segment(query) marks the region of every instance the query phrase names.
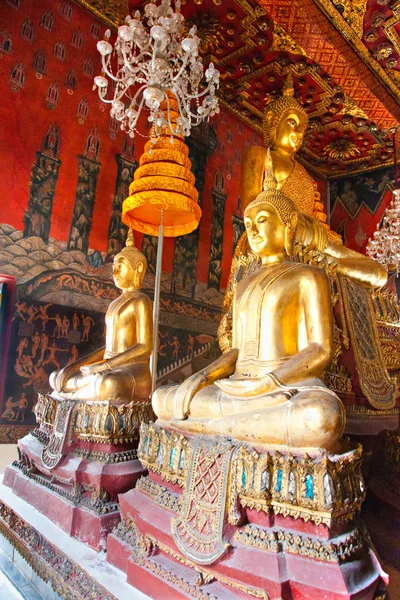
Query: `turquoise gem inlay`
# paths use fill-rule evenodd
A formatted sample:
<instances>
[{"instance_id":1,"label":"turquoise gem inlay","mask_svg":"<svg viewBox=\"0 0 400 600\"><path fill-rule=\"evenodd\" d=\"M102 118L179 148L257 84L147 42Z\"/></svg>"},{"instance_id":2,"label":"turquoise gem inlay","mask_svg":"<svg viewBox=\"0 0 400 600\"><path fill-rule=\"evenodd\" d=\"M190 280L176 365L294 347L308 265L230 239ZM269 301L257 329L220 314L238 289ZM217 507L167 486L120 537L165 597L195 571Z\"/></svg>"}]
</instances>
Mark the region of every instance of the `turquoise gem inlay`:
<instances>
[{"instance_id":1,"label":"turquoise gem inlay","mask_svg":"<svg viewBox=\"0 0 400 600\"><path fill-rule=\"evenodd\" d=\"M146 453L146 450L148 442L148 435L146 435L143 446L143 453Z\"/></svg>"},{"instance_id":2,"label":"turquoise gem inlay","mask_svg":"<svg viewBox=\"0 0 400 600\"><path fill-rule=\"evenodd\" d=\"M179 463L179 469L183 469L184 465L184 450L181 450L180 454Z\"/></svg>"},{"instance_id":3,"label":"turquoise gem inlay","mask_svg":"<svg viewBox=\"0 0 400 600\"><path fill-rule=\"evenodd\" d=\"M174 465L174 461L176 450L175 446L171 451L170 454L170 455L169 465L172 469Z\"/></svg>"},{"instance_id":4,"label":"turquoise gem inlay","mask_svg":"<svg viewBox=\"0 0 400 600\"><path fill-rule=\"evenodd\" d=\"M305 478L306 494L306 498L314 499L313 484L313 478L311 474L307 474Z\"/></svg>"},{"instance_id":5,"label":"turquoise gem inlay","mask_svg":"<svg viewBox=\"0 0 400 600\"><path fill-rule=\"evenodd\" d=\"M282 485L282 480L283 474L282 469L278 469L277 474L276 491L279 492L281 491Z\"/></svg>"},{"instance_id":6,"label":"turquoise gem inlay","mask_svg":"<svg viewBox=\"0 0 400 600\"><path fill-rule=\"evenodd\" d=\"M242 487L245 487L246 485L247 478L246 476L246 472L244 468L242 471L242 476L241 480L242 484Z\"/></svg>"},{"instance_id":7,"label":"turquoise gem inlay","mask_svg":"<svg viewBox=\"0 0 400 600\"><path fill-rule=\"evenodd\" d=\"M164 453L164 451L162 446L161 443L158 449L157 456L157 463L160 465L162 465Z\"/></svg>"}]
</instances>

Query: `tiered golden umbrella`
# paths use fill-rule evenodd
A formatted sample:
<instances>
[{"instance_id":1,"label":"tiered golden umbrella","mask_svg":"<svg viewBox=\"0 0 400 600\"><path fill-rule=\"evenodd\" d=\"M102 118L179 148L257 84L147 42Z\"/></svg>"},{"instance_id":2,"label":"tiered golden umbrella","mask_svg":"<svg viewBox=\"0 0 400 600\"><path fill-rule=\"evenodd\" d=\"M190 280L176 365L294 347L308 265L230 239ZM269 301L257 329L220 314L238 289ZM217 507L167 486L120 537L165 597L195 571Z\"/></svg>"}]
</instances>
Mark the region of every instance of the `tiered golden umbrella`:
<instances>
[{"instance_id":1,"label":"tiered golden umbrella","mask_svg":"<svg viewBox=\"0 0 400 600\"><path fill-rule=\"evenodd\" d=\"M163 236L174 237L184 235L197 228L202 212L198 204L198 192L194 186L195 178L191 170L191 162L188 156L189 150L182 135L177 135L167 125L154 144L154 139L147 142L129 190L130 196L123 202L122 219L125 224L140 232L159 238L158 246L154 298L154 347L151 365L152 369L153 392L156 384L159 306L163 245ZM169 119L175 129L179 114L177 102L173 94L168 91L169 103ZM168 110L166 99L160 107L163 112Z\"/></svg>"}]
</instances>

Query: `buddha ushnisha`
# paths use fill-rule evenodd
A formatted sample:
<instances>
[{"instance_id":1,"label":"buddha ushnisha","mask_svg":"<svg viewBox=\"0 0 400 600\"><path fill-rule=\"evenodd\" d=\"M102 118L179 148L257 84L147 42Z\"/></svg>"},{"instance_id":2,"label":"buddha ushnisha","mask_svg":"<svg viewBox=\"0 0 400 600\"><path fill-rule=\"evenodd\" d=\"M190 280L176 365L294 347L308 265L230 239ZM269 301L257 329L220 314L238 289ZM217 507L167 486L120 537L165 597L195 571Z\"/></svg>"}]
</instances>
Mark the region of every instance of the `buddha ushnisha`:
<instances>
[{"instance_id":1,"label":"buddha ushnisha","mask_svg":"<svg viewBox=\"0 0 400 600\"><path fill-rule=\"evenodd\" d=\"M150 299L140 291L147 266L146 259L140 251L133 246L131 231L128 235L127 246L114 258L113 275L115 284L123 293L109 305L106 315L106 345L89 355L50 375L50 385L60 398L72 398L89 401L109 401L114 404L122 404L149 397L151 390L151 379L148 361L152 351L153 330L152 323L152 304Z\"/></svg>"},{"instance_id":2,"label":"buddha ushnisha","mask_svg":"<svg viewBox=\"0 0 400 600\"><path fill-rule=\"evenodd\" d=\"M276 188L276 184L270 164L264 182L264 190L246 208L244 218L250 249L262 260L262 267L238 283L233 304L233 339L232 348L204 370L193 375L179 386L160 387L153 396L153 407L161 425L165 422L186 432L224 435L254 443L284 446L288 448L325 448L334 451L342 435L345 423L345 413L340 399L323 384L320 378L330 362L333 348L333 327L330 290L327 276L320 268L292 262L291 258L293 238L298 219L298 212L292 201Z\"/></svg>"}]
</instances>

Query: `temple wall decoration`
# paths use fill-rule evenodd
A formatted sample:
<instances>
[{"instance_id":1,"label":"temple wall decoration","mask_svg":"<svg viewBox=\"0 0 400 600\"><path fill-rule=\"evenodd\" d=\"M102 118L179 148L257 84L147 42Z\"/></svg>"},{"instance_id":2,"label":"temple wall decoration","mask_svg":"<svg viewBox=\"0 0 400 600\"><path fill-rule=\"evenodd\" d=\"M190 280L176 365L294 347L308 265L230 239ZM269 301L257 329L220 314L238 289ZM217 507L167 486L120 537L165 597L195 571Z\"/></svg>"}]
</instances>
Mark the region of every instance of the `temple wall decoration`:
<instances>
[{"instance_id":1,"label":"temple wall decoration","mask_svg":"<svg viewBox=\"0 0 400 600\"><path fill-rule=\"evenodd\" d=\"M107 255L111 257L118 253L121 250L125 243L127 232L127 227L123 224L121 219L122 205L123 200L129 195L129 185L133 179L133 176L138 164L134 159L133 155L134 151L134 145L131 139L126 137L123 152L115 156L118 168L115 191L112 204L112 209L108 233L109 243Z\"/></svg>"},{"instance_id":2,"label":"temple wall decoration","mask_svg":"<svg viewBox=\"0 0 400 600\"><path fill-rule=\"evenodd\" d=\"M213 201L212 218L212 228L214 233L211 248L211 254L209 270L208 285L210 287L220 288L220 284L222 271L221 267L222 261L223 232L226 195L224 189L224 177L217 171L215 179L215 184L212 190Z\"/></svg>"},{"instance_id":3,"label":"temple wall decoration","mask_svg":"<svg viewBox=\"0 0 400 600\"><path fill-rule=\"evenodd\" d=\"M78 4L44 0L39 16L35 0L24 0L24 10L16 10L10 22L5 4L0 4L0 31L5 31L12 42L11 52L3 52L0 69L6 80L0 112L2 131L0 142L0 192L3 199L0 221L0 273L16 278L16 302L12 324L7 369L7 389L0 391L0 442L14 441L35 425L33 408L36 392L57 363L64 366L77 351L80 357L102 344L104 315L110 302L118 293L112 281L111 259L124 243L127 230L120 220L121 204L126 196L146 140L139 136L133 141L124 135L92 90L91 70L96 74L99 68L96 40L102 37L106 28ZM187 142L203 213L199 228L188 236L164 241L159 344L158 378L160 383L178 382L210 362L219 352L216 337L224 291L228 279L233 249L241 219L238 209L241 148L262 143L260 135L223 109L218 119L194 129ZM135 243L145 253L149 266L142 289L152 298L158 239L135 234ZM214 208L216 173L224 179L224 212L216 214ZM221 262L216 285L209 283L211 254L216 251ZM82 326L82 313L92 319L88 341ZM15 104L16 95L30 109L21 112ZM73 328L75 311L81 321L78 329ZM56 320L61 319L60 331L53 336ZM42 333L48 337L48 347L42 346ZM224 236L216 235L217 220ZM65 49L63 61L55 49ZM43 54L39 62L34 60L39 49ZM40 48L31 43L40 36ZM237 226L232 222L232 215L237 215Z\"/></svg>"},{"instance_id":4,"label":"temple wall decoration","mask_svg":"<svg viewBox=\"0 0 400 600\"><path fill-rule=\"evenodd\" d=\"M30 187L30 195L27 209L24 216L24 237L33 236L39 236L46 242L48 241L51 224L51 215L54 197L56 183L61 162L58 158L60 150L60 133L58 125L51 124L43 142L42 150L36 153L37 158L35 164L32 169Z\"/></svg>"},{"instance_id":5,"label":"temple wall decoration","mask_svg":"<svg viewBox=\"0 0 400 600\"><path fill-rule=\"evenodd\" d=\"M336 179L330 181L330 223L332 228L341 234L346 245L353 249L364 253L369 238L373 236L376 226L380 221L386 208L391 200L391 191L393 187L393 168L383 168L374 171Z\"/></svg>"}]
</instances>

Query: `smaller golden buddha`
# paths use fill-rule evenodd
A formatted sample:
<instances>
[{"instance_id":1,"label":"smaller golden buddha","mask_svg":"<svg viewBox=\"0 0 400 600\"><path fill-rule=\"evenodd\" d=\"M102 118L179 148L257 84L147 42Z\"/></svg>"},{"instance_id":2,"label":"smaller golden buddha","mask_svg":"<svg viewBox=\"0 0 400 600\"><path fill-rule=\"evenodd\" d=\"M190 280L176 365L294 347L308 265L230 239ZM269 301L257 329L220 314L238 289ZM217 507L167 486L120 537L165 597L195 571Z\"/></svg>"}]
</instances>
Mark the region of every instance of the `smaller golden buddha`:
<instances>
[{"instance_id":1,"label":"smaller golden buddha","mask_svg":"<svg viewBox=\"0 0 400 600\"><path fill-rule=\"evenodd\" d=\"M84 401L109 401L113 404L118 405L149 398L151 391L151 377L149 367L149 360L153 345L152 301L140 291L147 266L146 258L133 244L133 236L130 230L125 248L115 256L113 264L113 275L115 284L123 293L109 305L106 315L106 345L87 356L51 374L49 381L51 386L60 398L66 398Z\"/></svg>"},{"instance_id":2,"label":"smaller golden buddha","mask_svg":"<svg viewBox=\"0 0 400 600\"><path fill-rule=\"evenodd\" d=\"M321 378L331 359L333 348L333 322L329 281L323 270L318 267L292 262L293 245L299 214L293 202L277 189L269 153L263 191L245 208L244 219L250 249L261 261L261 267L237 284L233 304L232 333L232 348L204 370L194 374L179 386L160 387L152 396L153 408L159 419L183 431L228 436L250 442L294 448L325 448L334 451L343 432L345 421L344 409L339 398L322 383Z\"/></svg>"}]
</instances>

